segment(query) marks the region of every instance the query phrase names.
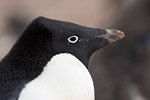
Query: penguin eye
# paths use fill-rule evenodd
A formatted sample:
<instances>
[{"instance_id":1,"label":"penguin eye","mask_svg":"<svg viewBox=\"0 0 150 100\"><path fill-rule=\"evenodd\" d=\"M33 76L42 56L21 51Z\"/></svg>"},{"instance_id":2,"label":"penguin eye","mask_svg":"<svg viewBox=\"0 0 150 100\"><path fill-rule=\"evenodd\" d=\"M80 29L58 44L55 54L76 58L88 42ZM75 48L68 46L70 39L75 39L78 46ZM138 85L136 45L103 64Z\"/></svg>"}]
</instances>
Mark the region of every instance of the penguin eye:
<instances>
[{"instance_id":1,"label":"penguin eye","mask_svg":"<svg viewBox=\"0 0 150 100\"><path fill-rule=\"evenodd\" d=\"M70 36L68 39L69 42L72 43L76 43L78 41L79 37L77 36Z\"/></svg>"}]
</instances>

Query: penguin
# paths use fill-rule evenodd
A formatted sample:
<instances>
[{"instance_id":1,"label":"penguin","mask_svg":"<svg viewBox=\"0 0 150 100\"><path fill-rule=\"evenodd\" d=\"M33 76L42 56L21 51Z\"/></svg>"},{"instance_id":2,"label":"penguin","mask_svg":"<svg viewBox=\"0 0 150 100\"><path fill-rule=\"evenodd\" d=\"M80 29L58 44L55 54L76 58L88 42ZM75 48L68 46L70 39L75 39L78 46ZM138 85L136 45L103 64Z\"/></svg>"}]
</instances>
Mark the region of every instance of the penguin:
<instances>
[{"instance_id":1,"label":"penguin","mask_svg":"<svg viewBox=\"0 0 150 100\"><path fill-rule=\"evenodd\" d=\"M0 63L0 100L95 100L94 93L94 87L93 82L91 76L88 71L88 62L92 54L97 50L103 47L108 44L121 39L124 37L124 33L118 30L108 29L93 28L87 27L69 22L62 21L50 19L43 17L39 17L34 20L28 26L7 55L4 57Z\"/></svg>"}]
</instances>

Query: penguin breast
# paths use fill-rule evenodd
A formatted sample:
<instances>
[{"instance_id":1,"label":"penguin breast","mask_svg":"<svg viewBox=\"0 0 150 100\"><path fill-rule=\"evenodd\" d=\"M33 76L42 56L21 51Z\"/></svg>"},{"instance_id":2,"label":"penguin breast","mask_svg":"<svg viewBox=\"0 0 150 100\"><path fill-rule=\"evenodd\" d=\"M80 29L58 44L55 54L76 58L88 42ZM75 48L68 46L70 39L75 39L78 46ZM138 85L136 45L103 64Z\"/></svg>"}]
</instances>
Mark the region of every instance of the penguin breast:
<instances>
[{"instance_id":1,"label":"penguin breast","mask_svg":"<svg viewBox=\"0 0 150 100\"><path fill-rule=\"evenodd\" d=\"M47 64L44 68L43 72L35 79L28 83L21 92L18 100L94 100L94 88L92 79L88 71L82 62L80 61L74 56L70 54L66 53L62 53L54 56L52 58Z\"/></svg>"}]
</instances>

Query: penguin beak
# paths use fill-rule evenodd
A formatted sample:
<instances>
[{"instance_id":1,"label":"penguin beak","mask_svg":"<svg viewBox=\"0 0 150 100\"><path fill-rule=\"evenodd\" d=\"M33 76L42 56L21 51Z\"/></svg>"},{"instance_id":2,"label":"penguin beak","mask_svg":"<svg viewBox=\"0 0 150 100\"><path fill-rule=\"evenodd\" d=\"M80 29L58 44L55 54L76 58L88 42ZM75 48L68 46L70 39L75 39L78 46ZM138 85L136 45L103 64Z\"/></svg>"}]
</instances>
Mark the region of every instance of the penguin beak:
<instances>
[{"instance_id":1,"label":"penguin beak","mask_svg":"<svg viewBox=\"0 0 150 100\"><path fill-rule=\"evenodd\" d=\"M102 38L106 40L109 44L122 39L125 37L125 34L121 31L113 29L104 29L106 30L106 34L98 35L97 38Z\"/></svg>"},{"instance_id":2,"label":"penguin beak","mask_svg":"<svg viewBox=\"0 0 150 100\"><path fill-rule=\"evenodd\" d=\"M93 33L91 37L87 39L85 44L87 44L86 49L88 49L88 54L86 54L90 56L89 57L97 50L109 44L122 39L125 37L124 33L121 31L113 29L99 29L99 33L97 30L94 34Z\"/></svg>"},{"instance_id":3,"label":"penguin beak","mask_svg":"<svg viewBox=\"0 0 150 100\"><path fill-rule=\"evenodd\" d=\"M92 35L90 39L88 38L86 42L87 45L86 48L87 46L86 50L82 50L84 51L88 51L86 53L87 57L85 57L82 59L80 60L87 66L88 66L88 62L90 57L94 52L103 47L109 44L122 39L125 37L124 33L121 31L113 29L98 29L101 31L97 32L94 32L96 33ZM88 58L89 59L84 59L84 58Z\"/></svg>"}]
</instances>

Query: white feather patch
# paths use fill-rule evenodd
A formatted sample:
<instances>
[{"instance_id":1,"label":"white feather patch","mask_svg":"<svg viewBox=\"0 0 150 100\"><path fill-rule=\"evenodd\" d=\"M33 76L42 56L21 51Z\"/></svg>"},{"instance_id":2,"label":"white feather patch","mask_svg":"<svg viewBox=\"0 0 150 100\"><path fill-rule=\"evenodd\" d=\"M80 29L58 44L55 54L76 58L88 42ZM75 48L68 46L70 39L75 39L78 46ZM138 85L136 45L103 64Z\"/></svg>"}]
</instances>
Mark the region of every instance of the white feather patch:
<instances>
[{"instance_id":1,"label":"white feather patch","mask_svg":"<svg viewBox=\"0 0 150 100\"><path fill-rule=\"evenodd\" d=\"M77 58L70 54L64 53L54 56L50 61L49 61L43 72L35 79L26 85L26 86L25 90L24 88L20 95L19 100L94 100L94 88L92 79L87 69L86 68Z\"/></svg>"}]
</instances>

